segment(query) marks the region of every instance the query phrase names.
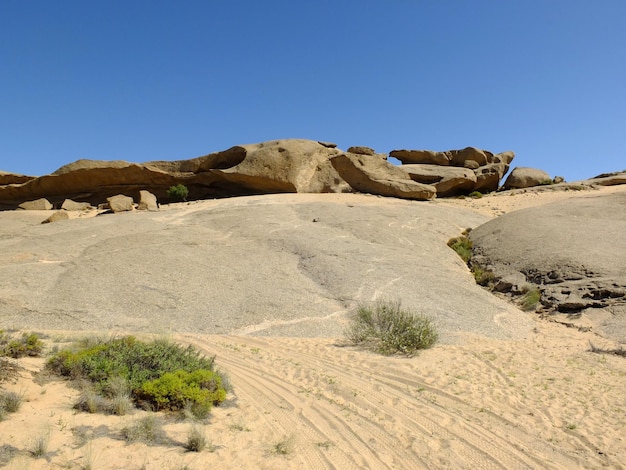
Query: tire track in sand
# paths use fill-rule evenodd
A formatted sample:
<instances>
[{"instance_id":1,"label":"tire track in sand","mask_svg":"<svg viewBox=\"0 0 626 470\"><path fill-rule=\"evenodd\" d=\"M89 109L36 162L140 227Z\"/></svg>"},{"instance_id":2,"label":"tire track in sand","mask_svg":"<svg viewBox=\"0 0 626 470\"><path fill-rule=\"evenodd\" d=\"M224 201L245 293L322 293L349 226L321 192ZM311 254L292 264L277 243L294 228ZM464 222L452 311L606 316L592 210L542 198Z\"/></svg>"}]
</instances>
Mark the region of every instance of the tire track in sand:
<instances>
[{"instance_id":1,"label":"tire track in sand","mask_svg":"<svg viewBox=\"0 0 626 470\"><path fill-rule=\"evenodd\" d=\"M326 344L299 339L219 336L206 339L185 336L185 340L208 354L217 355L217 364L230 376L239 403L248 405L266 434L272 436L295 435L297 444L294 455L282 468L398 468L467 468L492 469L575 468L577 462L547 443L541 443L511 422L490 413L477 413L475 408L458 397L424 383L420 378L395 369L393 361L386 362L369 354L347 348L339 348L330 341ZM383 366L371 367L376 361Z\"/></svg>"}]
</instances>

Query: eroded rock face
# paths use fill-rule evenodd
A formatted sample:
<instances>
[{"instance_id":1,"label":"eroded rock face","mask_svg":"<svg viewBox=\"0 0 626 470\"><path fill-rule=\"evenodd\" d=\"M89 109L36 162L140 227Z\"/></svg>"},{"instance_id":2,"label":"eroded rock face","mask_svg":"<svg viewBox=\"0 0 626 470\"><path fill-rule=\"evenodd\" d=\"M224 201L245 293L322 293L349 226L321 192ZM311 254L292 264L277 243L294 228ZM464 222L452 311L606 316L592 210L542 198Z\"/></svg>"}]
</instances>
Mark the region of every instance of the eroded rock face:
<instances>
[{"instance_id":1,"label":"eroded rock face","mask_svg":"<svg viewBox=\"0 0 626 470\"><path fill-rule=\"evenodd\" d=\"M518 189L532 187L552 182L550 175L546 172L540 169L524 167L515 167L512 171L504 183L504 189Z\"/></svg>"},{"instance_id":2,"label":"eroded rock face","mask_svg":"<svg viewBox=\"0 0 626 470\"><path fill-rule=\"evenodd\" d=\"M407 199L428 200L436 197L436 190L434 186L414 182L404 170L374 156L345 153L331 159L332 164L342 178L349 183L351 187L360 192Z\"/></svg>"},{"instance_id":3,"label":"eroded rock face","mask_svg":"<svg viewBox=\"0 0 626 470\"><path fill-rule=\"evenodd\" d=\"M65 199L61 207L64 211L81 211L93 209L93 206L87 202L77 202L70 199Z\"/></svg>"},{"instance_id":4,"label":"eroded rock face","mask_svg":"<svg viewBox=\"0 0 626 470\"><path fill-rule=\"evenodd\" d=\"M422 164L407 164L400 167L405 170L413 181L425 184L431 184L436 188L437 196L442 197L452 196L471 192L476 185L477 179L474 171L468 168Z\"/></svg>"},{"instance_id":5,"label":"eroded rock face","mask_svg":"<svg viewBox=\"0 0 626 470\"><path fill-rule=\"evenodd\" d=\"M0 171L0 185L17 184L25 183L35 177L23 175Z\"/></svg>"}]
</instances>

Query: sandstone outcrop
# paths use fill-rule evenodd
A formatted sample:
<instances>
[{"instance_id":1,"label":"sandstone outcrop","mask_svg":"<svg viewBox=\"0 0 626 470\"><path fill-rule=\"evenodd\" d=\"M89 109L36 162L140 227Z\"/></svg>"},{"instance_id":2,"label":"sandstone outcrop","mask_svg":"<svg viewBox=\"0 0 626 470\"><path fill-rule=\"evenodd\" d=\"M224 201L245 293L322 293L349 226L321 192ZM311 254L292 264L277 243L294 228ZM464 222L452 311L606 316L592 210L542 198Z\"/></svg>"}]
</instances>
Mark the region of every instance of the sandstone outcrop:
<instances>
[{"instance_id":1,"label":"sandstone outcrop","mask_svg":"<svg viewBox=\"0 0 626 470\"><path fill-rule=\"evenodd\" d=\"M17 184L25 183L35 177L23 175L0 171L0 185Z\"/></svg>"},{"instance_id":2,"label":"sandstone outcrop","mask_svg":"<svg viewBox=\"0 0 626 470\"><path fill-rule=\"evenodd\" d=\"M437 196L448 196L469 193L473 191L489 192L496 191L499 187L500 181L508 171L515 154L509 151L494 155L493 153L473 147L468 147L460 150L452 150L440 152L428 150L395 150L390 153L390 157L394 157L403 163L402 167L406 167L414 181L426 184L434 184L437 188ZM453 167L467 170L463 172L446 171ZM474 172L473 176L469 175L468 171Z\"/></svg>"},{"instance_id":3,"label":"sandstone outcrop","mask_svg":"<svg viewBox=\"0 0 626 470\"><path fill-rule=\"evenodd\" d=\"M552 183L552 179L548 173L540 169L525 167L515 167L508 176L504 184L504 189L519 189L537 186L548 183Z\"/></svg>"},{"instance_id":4,"label":"sandstone outcrop","mask_svg":"<svg viewBox=\"0 0 626 470\"><path fill-rule=\"evenodd\" d=\"M69 213L65 210L60 210L56 211L49 217L42 222L42 224L44 224L56 222L62 220L67 220L70 218Z\"/></svg>"},{"instance_id":5,"label":"sandstone outcrop","mask_svg":"<svg viewBox=\"0 0 626 470\"><path fill-rule=\"evenodd\" d=\"M494 155L490 152L471 147L443 152L420 150L396 150L390 154L407 164L405 170L386 162L387 155L365 146L350 147L346 153L332 143L299 139L286 139L232 147L226 150L187 160L135 163L120 161L79 160L64 166L51 174L18 182L13 178L10 184L0 184L0 208L14 208L25 201L46 198L58 207L66 198L97 206L112 196L121 194L141 202L141 190L149 191L158 201L171 202L168 191L171 186L183 184L188 188L190 200L283 192L313 193L361 191L381 195L413 199L432 199L434 190L441 196L469 193L474 190L495 191L513 158L512 152ZM154 210L154 200L149 206Z\"/></svg>"}]
</instances>

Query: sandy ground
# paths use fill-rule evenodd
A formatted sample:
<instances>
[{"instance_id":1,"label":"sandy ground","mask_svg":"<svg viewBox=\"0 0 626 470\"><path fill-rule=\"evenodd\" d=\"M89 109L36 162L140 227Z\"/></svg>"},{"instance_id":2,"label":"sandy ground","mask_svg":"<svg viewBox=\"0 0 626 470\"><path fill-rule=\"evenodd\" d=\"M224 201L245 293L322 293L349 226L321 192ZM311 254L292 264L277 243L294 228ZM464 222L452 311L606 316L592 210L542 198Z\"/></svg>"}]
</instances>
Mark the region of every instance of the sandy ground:
<instances>
[{"instance_id":1,"label":"sandy ground","mask_svg":"<svg viewBox=\"0 0 626 470\"><path fill-rule=\"evenodd\" d=\"M239 468L270 469L427 469L626 468L626 358L590 352L590 343L607 349L620 346L603 338L526 314L535 326L531 335L521 340L505 340L466 334L460 344L440 344L412 358L380 356L345 344L342 338L257 337L241 335L173 335L174 340L192 344L209 355L216 355L217 366L229 375L234 391L223 406L214 409L209 422L201 424L213 446L200 453L186 452L183 448L191 423L165 417L170 445L159 446L125 443L120 430L137 420L144 411L121 417L76 413L71 407L79 392L61 381L33 381L33 374L42 368L44 359L19 359L20 377L2 387L23 394L22 409L0 422L0 464L13 469L170 469ZM481 199L439 201L435 204L462 205L490 216L569 197L587 197L597 192L625 191L623 186L593 190L492 195ZM45 455L37 459L29 453L41 436L49 439ZM77 333L49 332L49 347Z\"/></svg>"}]
</instances>

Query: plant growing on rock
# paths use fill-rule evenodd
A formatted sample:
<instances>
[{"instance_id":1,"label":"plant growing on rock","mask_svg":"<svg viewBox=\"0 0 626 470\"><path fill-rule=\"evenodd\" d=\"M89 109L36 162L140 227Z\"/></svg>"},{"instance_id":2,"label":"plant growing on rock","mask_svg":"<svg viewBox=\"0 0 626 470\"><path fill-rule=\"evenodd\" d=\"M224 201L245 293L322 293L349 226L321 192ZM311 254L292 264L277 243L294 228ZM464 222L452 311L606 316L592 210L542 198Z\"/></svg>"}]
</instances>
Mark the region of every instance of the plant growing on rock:
<instances>
[{"instance_id":1,"label":"plant growing on rock","mask_svg":"<svg viewBox=\"0 0 626 470\"><path fill-rule=\"evenodd\" d=\"M188 187L180 183L170 187L167 192L169 197L174 200L179 201L186 201L189 193Z\"/></svg>"}]
</instances>

